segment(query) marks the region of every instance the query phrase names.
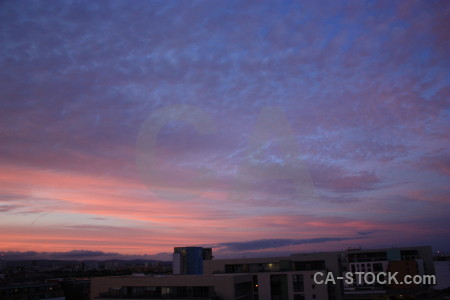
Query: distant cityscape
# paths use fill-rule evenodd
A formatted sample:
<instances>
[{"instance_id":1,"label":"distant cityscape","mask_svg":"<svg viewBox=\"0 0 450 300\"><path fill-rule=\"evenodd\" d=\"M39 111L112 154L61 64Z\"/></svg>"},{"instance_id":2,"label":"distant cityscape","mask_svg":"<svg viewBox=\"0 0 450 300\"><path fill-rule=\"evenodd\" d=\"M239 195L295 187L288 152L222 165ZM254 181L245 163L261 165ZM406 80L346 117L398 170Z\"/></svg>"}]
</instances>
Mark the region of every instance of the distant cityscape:
<instances>
[{"instance_id":1,"label":"distant cityscape","mask_svg":"<svg viewBox=\"0 0 450 300\"><path fill-rule=\"evenodd\" d=\"M381 249L372 249L350 248L344 251L308 253L296 253L288 256L251 258L219 259L214 258L213 249L198 247L174 247L173 261L163 261L139 259L123 260L116 259L106 260L56 260L46 259L24 260L12 260L3 254L0 261L0 299L5 300L51 299L56 300L121 299L193 299L288 300L321 299L340 300L373 299L450 299L450 255L445 253L433 253L431 247L426 247L408 247ZM318 275L323 274L322 280L327 273L337 278L344 277L360 271L378 273L383 272L397 272L400 276L435 276L436 281L417 284L390 283L384 284L359 282L347 283L343 280L322 284L317 282Z\"/></svg>"}]
</instances>

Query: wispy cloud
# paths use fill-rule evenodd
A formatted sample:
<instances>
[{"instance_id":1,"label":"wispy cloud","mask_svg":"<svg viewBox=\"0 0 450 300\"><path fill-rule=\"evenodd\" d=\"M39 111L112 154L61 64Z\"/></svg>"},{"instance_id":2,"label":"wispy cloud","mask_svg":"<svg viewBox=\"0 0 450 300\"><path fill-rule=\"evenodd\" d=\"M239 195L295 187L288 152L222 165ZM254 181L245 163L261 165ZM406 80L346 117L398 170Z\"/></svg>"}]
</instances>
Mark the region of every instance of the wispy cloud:
<instances>
[{"instance_id":1,"label":"wispy cloud","mask_svg":"<svg viewBox=\"0 0 450 300\"><path fill-rule=\"evenodd\" d=\"M221 243L216 246L221 247L225 247L225 250L234 251L262 250L278 248L286 246L300 245L305 244L317 244L330 242L337 241L344 241L358 239L361 237L346 237L342 238L336 237L321 237L323 238L299 239L266 239L256 240L244 242L235 242Z\"/></svg>"},{"instance_id":2,"label":"wispy cloud","mask_svg":"<svg viewBox=\"0 0 450 300\"><path fill-rule=\"evenodd\" d=\"M432 232L448 209L448 144L450 128L449 80L450 61L448 55L450 5L445 1L316 3L312 2L170 2L69 2L2 1L0 7L0 229L6 250L68 251L74 249L136 254L171 252L172 246L190 244L219 244L254 239L255 243L224 246L229 252L248 247L247 252L263 252L255 247L281 246L274 251L325 249L330 244L344 247L353 240L320 240L324 238L351 238L359 231L357 242L369 245L421 241L439 244L442 238ZM150 115L181 104L204 112L217 130L205 134L184 118L164 120L155 138L152 164L136 163L138 136ZM139 170L148 168L155 172L153 180L145 180ZM259 121L271 106L279 112Z\"/></svg>"}]
</instances>

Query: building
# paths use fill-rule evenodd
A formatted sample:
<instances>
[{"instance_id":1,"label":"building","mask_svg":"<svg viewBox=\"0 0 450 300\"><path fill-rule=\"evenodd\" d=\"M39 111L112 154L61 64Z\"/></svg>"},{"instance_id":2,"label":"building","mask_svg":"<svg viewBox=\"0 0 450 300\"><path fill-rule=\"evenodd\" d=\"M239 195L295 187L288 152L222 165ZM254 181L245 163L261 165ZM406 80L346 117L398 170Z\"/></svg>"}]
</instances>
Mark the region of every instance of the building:
<instances>
[{"instance_id":1,"label":"building","mask_svg":"<svg viewBox=\"0 0 450 300\"><path fill-rule=\"evenodd\" d=\"M21 284L17 284L5 285L0 286L0 299L5 300L12 300L45 299L63 299L64 295L64 291L59 283L25 283Z\"/></svg>"},{"instance_id":2,"label":"building","mask_svg":"<svg viewBox=\"0 0 450 300\"><path fill-rule=\"evenodd\" d=\"M365 250L359 249L350 249L345 252L344 261L346 272L350 272L354 274L357 272L372 272L376 275L382 272L386 273L388 272L393 273L398 272L398 278L404 278L405 275L435 275L435 271L434 266L431 247L409 247L378 249ZM393 284L381 284L376 281L371 284L361 281L360 283L356 278L352 284L345 284L344 295L344 299L385 299L389 297L393 299L397 295L413 295L430 289L432 284Z\"/></svg>"},{"instance_id":3,"label":"building","mask_svg":"<svg viewBox=\"0 0 450 300\"><path fill-rule=\"evenodd\" d=\"M192 275L199 275L203 274L203 261L212 259L212 248L192 247L175 247L173 257L173 274Z\"/></svg>"},{"instance_id":4,"label":"building","mask_svg":"<svg viewBox=\"0 0 450 300\"><path fill-rule=\"evenodd\" d=\"M261 300L300 300L327 299L332 300L359 299L428 299L432 292L430 284L411 285L399 284L374 284L360 283L346 284L342 278L350 272L372 272L376 274L380 272L397 272L401 275L434 275L435 271L432 256L431 247L410 247L366 250L354 249L341 252L329 252L298 254L279 257L228 259L212 259L212 252L199 247L179 247L174 249L174 270L185 275L170 275L148 276L144 275L92 278L91 299L186 299L190 298L222 300L244 299ZM326 275L330 275L337 280L329 282L323 281ZM321 278L316 278L317 274L323 274ZM196 272L205 274L192 275ZM319 283L316 279L323 280Z\"/></svg>"},{"instance_id":5,"label":"building","mask_svg":"<svg viewBox=\"0 0 450 300\"><path fill-rule=\"evenodd\" d=\"M324 274L331 272L335 277L341 274L340 252L324 252L322 253L295 254L284 257L258 258L227 259L204 261L204 268L205 274L251 274L253 279L254 292L253 299L262 300L296 300L325 299L336 300L341 299L342 291L342 283L333 284L316 284L314 281L314 274L319 271Z\"/></svg>"},{"instance_id":6,"label":"building","mask_svg":"<svg viewBox=\"0 0 450 300\"><path fill-rule=\"evenodd\" d=\"M192 299L202 299L251 300L253 288L251 275L214 275L159 275L147 276L143 275L135 276L125 276L103 277L92 278L91 285L91 299L95 299L99 300L104 299L112 300L117 299Z\"/></svg>"},{"instance_id":7,"label":"building","mask_svg":"<svg viewBox=\"0 0 450 300\"><path fill-rule=\"evenodd\" d=\"M434 261L435 270L436 272L437 284L435 287L436 290L440 290L449 289L450 287L450 260L441 260L439 261Z\"/></svg>"},{"instance_id":8,"label":"building","mask_svg":"<svg viewBox=\"0 0 450 300\"><path fill-rule=\"evenodd\" d=\"M0 271L4 271L2 270L6 269L6 265L5 256L3 252L1 252L0 255Z\"/></svg>"},{"instance_id":9,"label":"building","mask_svg":"<svg viewBox=\"0 0 450 300\"><path fill-rule=\"evenodd\" d=\"M65 300L89 300L90 298L90 279L66 279L61 282L64 292Z\"/></svg>"}]
</instances>

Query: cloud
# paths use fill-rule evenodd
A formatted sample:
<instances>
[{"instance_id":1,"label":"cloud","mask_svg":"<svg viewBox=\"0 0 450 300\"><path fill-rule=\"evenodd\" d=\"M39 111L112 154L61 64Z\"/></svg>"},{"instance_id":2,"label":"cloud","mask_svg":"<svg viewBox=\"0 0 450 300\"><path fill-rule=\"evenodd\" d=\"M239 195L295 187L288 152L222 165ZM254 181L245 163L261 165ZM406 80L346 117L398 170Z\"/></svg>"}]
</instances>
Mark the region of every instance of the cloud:
<instances>
[{"instance_id":1,"label":"cloud","mask_svg":"<svg viewBox=\"0 0 450 300\"><path fill-rule=\"evenodd\" d=\"M446 153L445 151L441 151L441 153L433 154L422 157L422 159L416 163L419 168L425 168L431 170L447 177L450 177L450 154Z\"/></svg>"},{"instance_id":2,"label":"cloud","mask_svg":"<svg viewBox=\"0 0 450 300\"><path fill-rule=\"evenodd\" d=\"M4 213L5 212L15 211L21 208L21 206L19 205L0 205L0 212Z\"/></svg>"},{"instance_id":3,"label":"cloud","mask_svg":"<svg viewBox=\"0 0 450 300\"><path fill-rule=\"evenodd\" d=\"M169 253L160 253L153 255L126 255L118 253L98 251L82 250L73 250L65 252L45 252L27 251L23 252L17 251L10 251L2 252L4 259L9 260L31 260L42 259L65 260L108 260L112 259L127 260L141 259L150 260L170 260L171 257Z\"/></svg>"},{"instance_id":4,"label":"cloud","mask_svg":"<svg viewBox=\"0 0 450 300\"><path fill-rule=\"evenodd\" d=\"M293 237L335 236L349 236L356 231L368 232L386 228L374 221L394 220L388 225L406 233L403 223L426 213L423 224L434 224L432 215L448 209L448 152L450 107L449 102L448 16L450 7L445 1L392 2L374 3L363 1L345 3L289 2L182 2L134 2L130 5L117 1L87 3L64 1L43 4L31 1L3 1L0 6L0 92L0 221L8 249L69 250L82 246L92 250L136 252L164 252L175 244L244 240L251 235L257 242L274 236ZM175 104L185 104L200 108L213 119L217 132L203 136L188 124L168 123L157 135L155 169L161 177L146 186L136 168L136 139L143 122L151 113ZM262 110L268 106L279 106L292 132L292 138L299 145L298 155L286 155L277 149L276 141L287 136L287 131L262 139L256 163L246 152ZM326 242L311 242L300 245L322 248ZM263 131L268 132L279 125L274 119ZM159 191L178 196L172 202ZM138 237L129 242L125 233ZM422 239L428 238L430 231L423 231ZM204 179L191 180L204 173ZM296 185L296 179L309 189ZM307 172L297 166L304 163ZM50 212L40 217L32 214ZM200 195L193 199L185 194Z\"/></svg>"},{"instance_id":5,"label":"cloud","mask_svg":"<svg viewBox=\"0 0 450 300\"><path fill-rule=\"evenodd\" d=\"M358 234L364 236L369 235L376 232L377 231L359 231L361 232L357 232Z\"/></svg>"},{"instance_id":6,"label":"cloud","mask_svg":"<svg viewBox=\"0 0 450 300\"><path fill-rule=\"evenodd\" d=\"M351 171L335 165L312 164L309 169L315 186L318 188L322 188L331 191L339 193L353 193L361 191L368 191L383 187L382 183L382 179L377 176L374 172L366 171Z\"/></svg>"},{"instance_id":7,"label":"cloud","mask_svg":"<svg viewBox=\"0 0 450 300\"><path fill-rule=\"evenodd\" d=\"M359 237L342 238L332 237L324 237L322 238L300 239L266 239L256 240L244 242L237 242L221 243L217 245L220 247L224 247L228 250L233 251L261 250L278 248L287 246L307 244L315 244L331 242L338 241L342 241L359 239Z\"/></svg>"}]
</instances>

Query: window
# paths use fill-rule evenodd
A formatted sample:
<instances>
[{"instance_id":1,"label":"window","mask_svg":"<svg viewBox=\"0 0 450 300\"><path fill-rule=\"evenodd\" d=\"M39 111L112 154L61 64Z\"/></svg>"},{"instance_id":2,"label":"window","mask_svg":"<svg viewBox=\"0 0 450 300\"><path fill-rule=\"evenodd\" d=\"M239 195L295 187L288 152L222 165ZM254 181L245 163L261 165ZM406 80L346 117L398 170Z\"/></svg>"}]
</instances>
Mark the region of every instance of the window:
<instances>
[{"instance_id":1,"label":"window","mask_svg":"<svg viewBox=\"0 0 450 300\"><path fill-rule=\"evenodd\" d=\"M374 263L373 266L373 271L375 272L379 272L383 271L383 268L381 263Z\"/></svg>"},{"instance_id":2,"label":"window","mask_svg":"<svg viewBox=\"0 0 450 300\"><path fill-rule=\"evenodd\" d=\"M253 281L252 279L253 289L253 293L256 294L258 293L259 284L258 283L258 277L257 275L253 275L252 277Z\"/></svg>"},{"instance_id":3,"label":"window","mask_svg":"<svg viewBox=\"0 0 450 300\"><path fill-rule=\"evenodd\" d=\"M296 292L303 292L304 290L304 285L303 274L295 274L292 276L293 284L293 291Z\"/></svg>"},{"instance_id":4,"label":"window","mask_svg":"<svg viewBox=\"0 0 450 300\"><path fill-rule=\"evenodd\" d=\"M236 264L232 265L225 265L225 273L240 273L244 272L243 268L244 269L242 264Z\"/></svg>"},{"instance_id":5,"label":"window","mask_svg":"<svg viewBox=\"0 0 450 300\"><path fill-rule=\"evenodd\" d=\"M271 299L274 300L278 300L287 299L288 297L288 278L287 274L279 274L275 275L270 275L270 283Z\"/></svg>"},{"instance_id":6,"label":"window","mask_svg":"<svg viewBox=\"0 0 450 300\"><path fill-rule=\"evenodd\" d=\"M298 261L294 263L295 270L298 271L308 271L321 270L325 270L325 261L321 260L319 261Z\"/></svg>"}]
</instances>

